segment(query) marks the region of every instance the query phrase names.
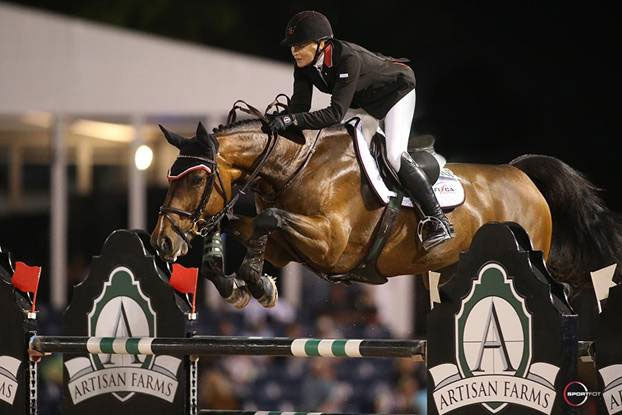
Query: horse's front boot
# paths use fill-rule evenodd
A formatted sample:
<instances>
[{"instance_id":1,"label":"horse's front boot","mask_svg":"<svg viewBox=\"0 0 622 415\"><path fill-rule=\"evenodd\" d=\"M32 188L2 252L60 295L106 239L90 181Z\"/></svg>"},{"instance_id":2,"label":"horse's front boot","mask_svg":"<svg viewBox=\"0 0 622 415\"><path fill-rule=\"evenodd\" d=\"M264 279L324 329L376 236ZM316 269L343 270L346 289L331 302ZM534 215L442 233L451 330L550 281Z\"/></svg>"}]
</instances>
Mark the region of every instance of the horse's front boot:
<instances>
[{"instance_id":1,"label":"horse's front boot","mask_svg":"<svg viewBox=\"0 0 622 415\"><path fill-rule=\"evenodd\" d=\"M246 283L234 274L230 276L225 276L224 260L223 255L224 251L220 231L216 230L206 237L204 241L204 247L201 270L201 275L211 281L217 289L219 293L225 300L228 303L239 309L243 308L250 302L251 296Z\"/></svg>"},{"instance_id":2,"label":"horse's front boot","mask_svg":"<svg viewBox=\"0 0 622 415\"><path fill-rule=\"evenodd\" d=\"M238 272L240 276L247 284L249 290L253 296L265 307L273 307L276 303L278 299L278 292L275 281L272 277L263 274L264 257L268 236L267 234L259 237L253 237L247 241L247 252Z\"/></svg>"}]
</instances>

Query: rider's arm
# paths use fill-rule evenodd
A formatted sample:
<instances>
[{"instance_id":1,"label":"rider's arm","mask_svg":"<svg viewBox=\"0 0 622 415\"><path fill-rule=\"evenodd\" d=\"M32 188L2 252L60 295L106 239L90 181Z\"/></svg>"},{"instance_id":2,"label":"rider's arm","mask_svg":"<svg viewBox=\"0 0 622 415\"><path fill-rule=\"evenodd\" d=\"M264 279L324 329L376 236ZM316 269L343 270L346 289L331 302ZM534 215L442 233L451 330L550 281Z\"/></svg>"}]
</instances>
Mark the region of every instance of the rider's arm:
<instances>
[{"instance_id":1,"label":"rider's arm","mask_svg":"<svg viewBox=\"0 0 622 415\"><path fill-rule=\"evenodd\" d=\"M288 106L288 112L293 113L304 112L308 111L311 107L313 89L313 85L306 76L302 73L300 69L296 68L294 71L294 80L293 93Z\"/></svg>"},{"instance_id":2,"label":"rider's arm","mask_svg":"<svg viewBox=\"0 0 622 415\"><path fill-rule=\"evenodd\" d=\"M341 122L352 102L360 72L361 63L359 57L355 55L349 55L342 61L336 69L336 82L332 92L331 101L331 105L319 111L294 113L295 123L302 129L320 129Z\"/></svg>"}]
</instances>

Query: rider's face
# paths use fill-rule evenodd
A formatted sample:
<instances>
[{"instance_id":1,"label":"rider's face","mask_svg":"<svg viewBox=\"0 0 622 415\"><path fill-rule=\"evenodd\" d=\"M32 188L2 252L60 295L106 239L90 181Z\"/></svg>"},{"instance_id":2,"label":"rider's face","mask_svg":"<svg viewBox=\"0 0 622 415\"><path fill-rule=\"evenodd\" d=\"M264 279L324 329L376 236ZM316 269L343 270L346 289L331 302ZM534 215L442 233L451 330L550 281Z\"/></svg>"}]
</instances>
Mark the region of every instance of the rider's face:
<instances>
[{"instance_id":1,"label":"rider's face","mask_svg":"<svg viewBox=\"0 0 622 415\"><path fill-rule=\"evenodd\" d=\"M291 46L291 52L296 62L297 67L304 67L312 63L318 48L318 42L312 41L307 43Z\"/></svg>"}]
</instances>

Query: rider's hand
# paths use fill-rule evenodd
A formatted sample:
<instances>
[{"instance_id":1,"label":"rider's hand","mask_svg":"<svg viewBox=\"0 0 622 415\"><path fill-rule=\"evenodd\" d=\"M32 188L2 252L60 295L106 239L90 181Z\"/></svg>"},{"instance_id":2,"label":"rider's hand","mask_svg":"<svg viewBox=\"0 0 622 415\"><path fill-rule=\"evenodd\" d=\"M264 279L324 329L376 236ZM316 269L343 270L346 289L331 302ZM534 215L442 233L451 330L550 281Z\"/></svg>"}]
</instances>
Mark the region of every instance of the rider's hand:
<instances>
[{"instance_id":1,"label":"rider's hand","mask_svg":"<svg viewBox=\"0 0 622 415\"><path fill-rule=\"evenodd\" d=\"M284 115L279 115L272 117L268 122L268 126L269 130L273 133L277 133L281 132L285 130L294 123L293 117L288 114Z\"/></svg>"}]
</instances>

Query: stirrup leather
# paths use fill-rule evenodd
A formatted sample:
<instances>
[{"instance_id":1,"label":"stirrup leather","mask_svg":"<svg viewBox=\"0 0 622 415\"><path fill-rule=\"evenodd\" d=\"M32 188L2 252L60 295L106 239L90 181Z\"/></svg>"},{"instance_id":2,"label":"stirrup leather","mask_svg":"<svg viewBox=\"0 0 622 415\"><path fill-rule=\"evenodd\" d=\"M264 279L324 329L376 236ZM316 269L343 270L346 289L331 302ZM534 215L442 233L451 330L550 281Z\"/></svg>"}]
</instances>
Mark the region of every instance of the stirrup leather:
<instances>
[{"instance_id":1,"label":"stirrup leather","mask_svg":"<svg viewBox=\"0 0 622 415\"><path fill-rule=\"evenodd\" d=\"M424 249L427 251L439 244L453 237L452 229L449 228L450 224L449 225L442 220L436 217L432 216L426 216L418 223L417 230L417 234L419 241ZM438 233L430 237L425 240L423 238L423 232L424 228L427 224L435 222L441 225L439 229L443 229L443 233Z\"/></svg>"}]
</instances>

